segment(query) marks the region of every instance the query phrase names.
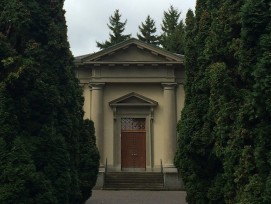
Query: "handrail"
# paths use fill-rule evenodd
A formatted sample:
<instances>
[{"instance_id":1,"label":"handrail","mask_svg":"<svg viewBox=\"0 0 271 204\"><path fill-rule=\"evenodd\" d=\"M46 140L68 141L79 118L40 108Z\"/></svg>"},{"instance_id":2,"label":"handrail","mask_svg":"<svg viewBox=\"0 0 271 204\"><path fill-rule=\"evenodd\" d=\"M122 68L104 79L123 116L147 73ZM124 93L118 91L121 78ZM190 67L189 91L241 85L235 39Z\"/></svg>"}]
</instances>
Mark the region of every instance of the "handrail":
<instances>
[{"instance_id":1,"label":"handrail","mask_svg":"<svg viewBox=\"0 0 271 204\"><path fill-rule=\"evenodd\" d=\"M107 172L107 167L108 169L107 164L107 159L106 157L105 168L105 175Z\"/></svg>"},{"instance_id":2,"label":"handrail","mask_svg":"<svg viewBox=\"0 0 271 204\"><path fill-rule=\"evenodd\" d=\"M162 174L163 172L163 168L162 159L160 159L161 171Z\"/></svg>"}]
</instances>

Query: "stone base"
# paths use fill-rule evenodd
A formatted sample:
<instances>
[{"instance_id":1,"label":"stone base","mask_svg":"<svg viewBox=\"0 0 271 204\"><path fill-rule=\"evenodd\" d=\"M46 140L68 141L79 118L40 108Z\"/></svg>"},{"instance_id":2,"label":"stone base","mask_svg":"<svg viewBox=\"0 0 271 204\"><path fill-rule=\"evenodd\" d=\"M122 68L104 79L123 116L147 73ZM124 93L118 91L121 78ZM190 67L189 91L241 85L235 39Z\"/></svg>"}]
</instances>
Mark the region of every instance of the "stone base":
<instances>
[{"instance_id":1,"label":"stone base","mask_svg":"<svg viewBox=\"0 0 271 204\"><path fill-rule=\"evenodd\" d=\"M99 190L103 188L104 183L104 179L105 169L103 168L99 168L99 171L96 183L93 189L95 190Z\"/></svg>"},{"instance_id":2,"label":"stone base","mask_svg":"<svg viewBox=\"0 0 271 204\"><path fill-rule=\"evenodd\" d=\"M165 190L184 190L184 185L182 180L179 176L177 172L164 172L164 186Z\"/></svg>"},{"instance_id":3,"label":"stone base","mask_svg":"<svg viewBox=\"0 0 271 204\"><path fill-rule=\"evenodd\" d=\"M163 172L166 173L170 172L171 173L178 173L178 171L176 167L174 166L163 166Z\"/></svg>"},{"instance_id":4,"label":"stone base","mask_svg":"<svg viewBox=\"0 0 271 204\"><path fill-rule=\"evenodd\" d=\"M184 190L184 185L182 180L179 176L178 171L176 167L172 165L167 165L169 166L163 166L164 182L164 186L165 190Z\"/></svg>"}]
</instances>

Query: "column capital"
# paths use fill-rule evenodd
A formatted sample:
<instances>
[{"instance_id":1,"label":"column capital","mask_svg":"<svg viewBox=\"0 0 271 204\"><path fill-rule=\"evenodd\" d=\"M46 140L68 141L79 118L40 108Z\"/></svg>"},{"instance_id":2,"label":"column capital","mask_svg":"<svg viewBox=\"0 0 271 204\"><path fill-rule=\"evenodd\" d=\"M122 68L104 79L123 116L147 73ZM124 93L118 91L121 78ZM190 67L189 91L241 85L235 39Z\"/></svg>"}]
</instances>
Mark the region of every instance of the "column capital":
<instances>
[{"instance_id":1,"label":"column capital","mask_svg":"<svg viewBox=\"0 0 271 204\"><path fill-rule=\"evenodd\" d=\"M162 87L163 85L164 90L174 90L175 88L178 84L176 83L161 83Z\"/></svg>"},{"instance_id":2,"label":"column capital","mask_svg":"<svg viewBox=\"0 0 271 204\"><path fill-rule=\"evenodd\" d=\"M89 83L89 87L93 88L91 89L94 90L92 89L97 90L101 90L105 85L105 83Z\"/></svg>"}]
</instances>

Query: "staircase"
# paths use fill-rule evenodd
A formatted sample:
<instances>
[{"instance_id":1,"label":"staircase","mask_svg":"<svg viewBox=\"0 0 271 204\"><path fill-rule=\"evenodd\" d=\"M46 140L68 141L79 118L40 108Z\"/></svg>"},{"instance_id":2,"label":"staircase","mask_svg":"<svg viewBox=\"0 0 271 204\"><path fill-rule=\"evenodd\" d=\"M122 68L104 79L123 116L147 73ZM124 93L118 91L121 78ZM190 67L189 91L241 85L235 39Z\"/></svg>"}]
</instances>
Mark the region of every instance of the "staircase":
<instances>
[{"instance_id":1,"label":"staircase","mask_svg":"<svg viewBox=\"0 0 271 204\"><path fill-rule=\"evenodd\" d=\"M112 190L163 190L164 188L164 181L163 174L160 172L108 172L105 174L104 181L104 185L103 189Z\"/></svg>"}]
</instances>

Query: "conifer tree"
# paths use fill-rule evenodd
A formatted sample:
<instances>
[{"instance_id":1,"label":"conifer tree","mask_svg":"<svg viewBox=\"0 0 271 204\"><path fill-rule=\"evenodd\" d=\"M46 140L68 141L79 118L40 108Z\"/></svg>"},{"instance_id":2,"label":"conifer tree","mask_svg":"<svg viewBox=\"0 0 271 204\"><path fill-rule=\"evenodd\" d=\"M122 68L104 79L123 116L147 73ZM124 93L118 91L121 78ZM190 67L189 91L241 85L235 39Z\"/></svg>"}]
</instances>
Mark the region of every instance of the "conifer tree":
<instances>
[{"instance_id":1,"label":"conifer tree","mask_svg":"<svg viewBox=\"0 0 271 204\"><path fill-rule=\"evenodd\" d=\"M207 72L208 74L210 89L210 105L209 112L215 125L213 132L215 140L215 150L216 154L223 166L216 179L213 189L210 189L211 192L210 199L220 193L222 199L227 203L236 203L236 192L237 187L236 182L238 178L236 170L241 158L242 153L241 149L243 148L241 141L243 136L240 134L239 130L240 125L238 121L240 114L240 110L242 106L242 100L244 82L240 79L238 71L240 63L237 56L240 51L240 38L241 24L240 11L244 1L236 1L228 0L226 1L213 3L209 1L209 4L212 8L212 26L211 24L212 35L206 38L206 57L212 60ZM225 186L221 192L221 186Z\"/></svg>"},{"instance_id":2,"label":"conifer tree","mask_svg":"<svg viewBox=\"0 0 271 204\"><path fill-rule=\"evenodd\" d=\"M156 30L156 28L154 20L148 15L144 23L142 22L140 27L139 28L140 33L137 34L138 39L142 41L150 44L155 45L157 46L159 43L159 38L156 34L155 36Z\"/></svg>"},{"instance_id":3,"label":"conifer tree","mask_svg":"<svg viewBox=\"0 0 271 204\"><path fill-rule=\"evenodd\" d=\"M96 138L95 140L94 124L93 122L89 120L85 120L84 123L84 127L80 135L79 142L79 150L80 148L79 157L79 172L80 172L79 176L80 188L82 195L83 200L87 200L90 196L91 193L90 188L92 189L96 183L96 180L92 179L97 176L98 172L99 164L97 161L99 161L99 156L98 151L95 144ZM92 155L91 157L88 155Z\"/></svg>"},{"instance_id":4,"label":"conifer tree","mask_svg":"<svg viewBox=\"0 0 271 204\"><path fill-rule=\"evenodd\" d=\"M187 22L186 36L191 36L186 39L186 81L185 86L186 98L181 120L178 125L178 142L179 146L175 161L184 179L187 192L187 201L193 203L271 203L270 188L270 139L268 135L270 131L270 105L268 97L270 90L270 75L267 70L270 65L270 32L270 4L265 1L256 1L252 0L236 1L231 0L221 1L202 1L197 1L196 14L195 18ZM195 20L194 27L190 27L192 20ZM209 173L204 169L208 169Z\"/></svg>"},{"instance_id":5,"label":"conifer tree","mask_svg":"<svg viewBox=\"0 0 271 204\"><path fill-rule=\"evenodd\" d=\"M123 23L121 20L121 13L120 15L118 8L111 17L110 15L109 22L111 24L107 24L108 27L111 31L109 35L109 40L107 40L104 42L96 42L98 48L103 49L107 48L114 45L129 39L131 36L131 34L125 35L123 33L125 29L125 26L127 22L127 20L126 19Z\"/></svg>"},{"instance_id":6,"label":"conifer tree","mask_svg":"<svg viewBox=\"0 0 271 204\"><path fill-rule=\"evenodd\" d=\"M81 90L75 77L73 60L67 40L67 30L64 16L63 1L53 1L41 2L34 0L25 1L11 0L2 0L0 4L0 42L1 48L0 71L1 75L0 86L0 131L1 147L4 151L0 150L6 162L1 164L0 178L12 175L16 168L28 168L29 172L25 172L21 178L15 176L13 182L22 183L20 192L28 190L30 184L34 185L33 201L28 201L24 203L46 203L80 203L84 202L82 195L79 176L83 170L79 168L80 157L79 140L84 126L82 106L83 102ZM15 192L10 189L10 180L0 179L0 198L16 197ZM97 149L93 141L88 148L93 154L88 155L95 163L89 171L97 172L99 160ZM22 160L26 162L25 167L19 162L17 167L13 160L16 156L13 149L20 148ZM98 175L93 173L88 187L84 184L84 188L89 188L89 195ZM41 187L36 183L40 177ZM26 185L21 182L27 181ZM87 199L86 193L83 198Z\"/></svg>"},{"instance_id":7,"label":"conifer tree","mask_svg":"<svg viewBox=\"0 0 271 204\"><path fill-rule=\"evenodd\" d=\"M268 203L271 201L270 194L270 163L268 160L270 153L270 140L267 132L271 131L269 122L270 116L270 105L264 97L268 95L270 88L269 83L270 73L267 71L271 61L266 59L270 52L271 45L269 41L270 37L270 15L270 5L265 1L234 1L228 0L218 5L217 13L212 12L214 17L212 27L213 37L206 40L210 56L217 62L212 64L209 69L210 85L212 86L210 102L216 125L214 133L216 137L216 146L215 150L223 165L223 171L218 183L223 187L224 203Z\"/></svg>"},{"instance_id":8,"label":"conifer tree","mask_svg":"<svg viewBox=\"0 0 271 204\"><path fill-rule=\"evenodd\" d=\"M181 121L178 124L178 144L179 146L175 160L175 163L178 167L183 178L187 192L187 201L190 203L195 203L199 202L203 203L207 203L208 199L207 194L209 188L212 184L212 181L216 174L215 170L217 163L213 149L213 138L211 137L211 132L213 125L208 115L209 101L209 88L205 77L206 66L209 62L209 60L205 59L202 55L205 45L205 38L209 35L210 23L211 23L209 11L206 5L197 4L196 13L196 17L194 17L192 11L188 12L186 20L186 44L185 48L186 58L186 73L185 90L186 96L184 109L182 111ZM200 15L200 18L195 18Z\"/></svg>"},{"instance_id":9,"label":"conifer tree","mask_svg":"<svg viewBox=\"0 0 271 204\"><path fill-rule=\"evenodd\" d=\"M175 8L171 5L168 11L164 11L164 16L162 22L161 28L163 32L162 33L160 37L160 43L162 47L171 52L180 54L184 54L184 26L183 21L179 19L180 17L180 13L177 8Z\"/></svg>"},{"instance_id":10,"label":"conifer tree","mask_svg":"<svg viewBox=\"0 0 271 204\"><path fill-rule=\"evenodd\" d=\"M270 71L271 29L271 25L270 21L271 17L270 11L271 7L270 2L264 1L246 0L241 11L242 27L240 61L241 61L240 72L242 78L246 83L245 90L243 96L243 105L239 112L238 123L238 127L242 141L240 149L240 161L235 168L237 176L236 201L240 203L271 203L271 179L270 146L271 142L269 134L271 127L270 123L271 113L270 97L271 89Z\"/></svg>"},{"instance_id":11,"label":"conifer tree","mask_svg":"<svg viewBox=\"0 0 271 204\"><path fill-rule=\"evenodd\" d=\"M49 181L45 178L43 174L37 171L30 154L27 149L27 146L23 143L21 138L17 137L13 142L12 149L10 150L7 149L7 145L3 139L4 138L0 138L0 160L1 158L0 169L1 172L0 177L1 181L0 190L0 203L12 204L13 203L27 203L31 204L40 203L57 203L56 198L53 194L53 189Z\"/></svg>"},{"instance_id":12,"label":"conifer tree","mask_svg":"<svg viewBox=\"0 0 271 204\"><path fill-rule=\"evenodd\" d=\"M236 72L239 64L236 58L239 48L237 43L240 36L240 19L237 17L241 7L241 2L224 2L204 1L197 1L195 23L192 32L188 21L187 23L186 38L186 74L187 78L185 87L186 95L185 106L182 113L182 118L178 125L179 135L179 150L175 160L181 162L178 164L187 187L188 201L194 203L225 203L224 197L230 196L234 191L232 168L236 161L232 160L233 155L230 149L226 146L229 136L234 134L234 118L236 118L239 106L236 102L240 101L238 88L235 84L242 84L238 80L238 73ZM195 45L191 45L191 40ZM228 181L224 178L228 176ZM226 157L225 152L229 153ZM228 171L224 172L226 167Z\"/></svg>"}]
</instances>

